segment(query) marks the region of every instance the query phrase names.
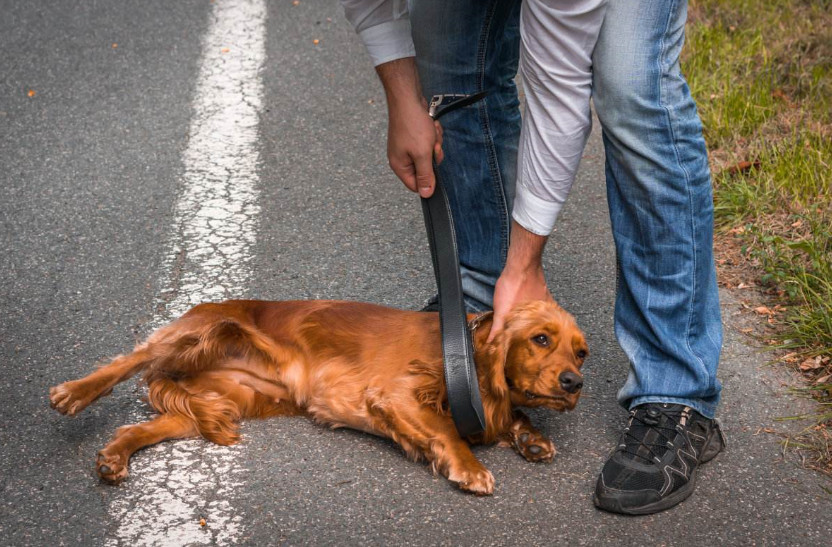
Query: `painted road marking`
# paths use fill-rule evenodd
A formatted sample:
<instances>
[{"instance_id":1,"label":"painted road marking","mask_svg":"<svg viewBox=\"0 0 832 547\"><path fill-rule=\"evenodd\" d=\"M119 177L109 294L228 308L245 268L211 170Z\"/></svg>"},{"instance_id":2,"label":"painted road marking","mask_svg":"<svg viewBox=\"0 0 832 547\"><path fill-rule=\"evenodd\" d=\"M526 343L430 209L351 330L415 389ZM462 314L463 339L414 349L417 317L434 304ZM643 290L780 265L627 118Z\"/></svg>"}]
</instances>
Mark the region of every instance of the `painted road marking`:
<instances>
[{"instance_id":1,"label":"painted road marking","mask_svg":"<svg viewBox=\"0 0 832 547\"><path fill-rule=\"evenodd\" d=\"M263 101L263 85L259 74L265 61L266 9L265 0L225 0L213 4L210 27L205 37L187 148L183 156L183 191L176 204L172 234L160 283L162 299L151 326L156 328L177 317L198 302L244 297L251 274L250 264L259 214L258 168L260 160L257 148L259 117ZM241 536L243 519L241 508L233 505L234 492L244 484L240 464L242 446L220 447L199 439L159 445L135 456L131 465L131 478L109 504L114 526L107 545L154 545L233 544ZM148 419L149 413L139 413L137 421Z\"/></svg>"}]
</instances>

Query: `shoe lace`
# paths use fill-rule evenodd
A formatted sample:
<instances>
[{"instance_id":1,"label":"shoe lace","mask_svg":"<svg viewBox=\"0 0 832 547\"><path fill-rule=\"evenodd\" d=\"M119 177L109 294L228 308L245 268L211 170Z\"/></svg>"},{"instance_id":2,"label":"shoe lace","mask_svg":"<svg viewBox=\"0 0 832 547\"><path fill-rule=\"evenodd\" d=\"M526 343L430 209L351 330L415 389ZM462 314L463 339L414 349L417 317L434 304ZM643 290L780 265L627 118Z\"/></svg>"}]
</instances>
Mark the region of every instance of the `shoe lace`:
<instances>
[{"instance_id":1,"label":"shoe lace","mask_svg":"<svg viewBox=\"0 0 832 547\"><path fill-rule=\"evenodd\" d=\"M673 441L678 433L683 412L683 408L663 408L658 405L650 407L659 411L659 416L649 416L647 409L637 409L631 413L631 420L624 432L623 443L619 445L619 450L635 458L643 460L649 464L654 464L661 460L668 448L673 447ZM647 441L649 430L655 431L658 436L654 441ZM646 456L643 449L650 453L650 457ZM662 416L668 419L663 421Z\"/></svg>"}]
</instances>

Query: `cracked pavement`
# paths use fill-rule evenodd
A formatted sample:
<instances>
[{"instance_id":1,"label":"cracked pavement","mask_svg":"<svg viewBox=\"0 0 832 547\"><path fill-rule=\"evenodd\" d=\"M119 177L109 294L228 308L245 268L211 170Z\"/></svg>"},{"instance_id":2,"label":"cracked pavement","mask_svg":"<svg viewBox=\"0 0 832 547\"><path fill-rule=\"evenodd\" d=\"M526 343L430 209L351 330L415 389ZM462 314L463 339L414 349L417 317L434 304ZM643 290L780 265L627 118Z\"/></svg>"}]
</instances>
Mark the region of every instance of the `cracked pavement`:
<instances>
[{"instance_id":1,"label":"cracked pavement","mask_svg":"<svg viewBox=\"0 0 832 547\"><path fill-rule=\"evenodd\" d=\"M791 377L766 365L767 358L737 333L738 305L728 293L723 298L726 340L720 375L726 388L720 414L727 430L729 450L702 468L696 494L688 501L667 513L634 519L597 512L590 501L595 478L626 417L613 398L627 367L612 335L614 262L603 183L603 155L597 126L583 160L581 173L546 253L547 275L556 297L586 331L592 354L586 365L586 394L572 414L532 413L532 419L560 451L552 464L528 464L510 450L491 446L475 449L498 482L493 498L465 496L422 464L407 461L393 443L354 431L330 431L300 418L245 423L240 447L219 448L200 441L170 442L135 455L128 480L116 488L98 482L93 469L94 456L118 427L148 415L135 381L123 385L72 420L49 409L47 387L85 374L95 363L129 350L139 336L201 299L240 296L269 299L320 298L355 299L414 309L431 294L433 276L417 197L405 192L387 168L384 96L362 47L334 2L268 0L260 82L247 76L253 59L219 51L216 63L232 63L241 81L225 89L200 69L214 7L204 0L87 3L7 0L0 23L0 159L0 273L1 412L0 443L0 538L9 545L139 544L462 544L689 545L694 544L822 545L832 534L828 481L783 457L777 438L761 429L794 430L801 425L774 419L804 412L808 404L785 393ZM250 149L203 119L199 95L240 107L236 135L249 135ZM252 18L240 18L241 37L258 33ZM206 81L213 93L199 93ZM190 522L185 532L176 518Z\"/></svg>"}]
</instances>

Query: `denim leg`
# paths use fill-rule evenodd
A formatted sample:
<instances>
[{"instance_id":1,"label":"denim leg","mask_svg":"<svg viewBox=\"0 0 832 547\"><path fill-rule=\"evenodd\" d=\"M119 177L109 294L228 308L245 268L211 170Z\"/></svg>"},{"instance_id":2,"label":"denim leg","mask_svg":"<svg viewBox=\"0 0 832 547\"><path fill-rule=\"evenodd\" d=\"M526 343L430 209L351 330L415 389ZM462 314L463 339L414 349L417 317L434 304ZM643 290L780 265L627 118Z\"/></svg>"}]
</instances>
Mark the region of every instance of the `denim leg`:
<instances>
[{"instance_id":1,"label":"denim leg","mask_svg":"<svg viewBox=\"0 0 832 547\"><path fill-rule=\"evenodd\" d=\"M684 0L611 0L594 54L594 102L603 130L606 159L607 192L619 270L615 315L616 337L630 361L630 373L617 398L627 408L647 402L674 402L689 405L707 417L713 417L721 390L716 374L722 340L721 320L713 256L713 200L707 154L697 110L679 66L687 8Z\"/></svg>"},{"instance_id":2,"label":"denim leg","mask_svg":"<svg viewBox=\"0 0 832 547\"><path fill-rule=\"evenodd\" d=\"M495 283L502 270L507 252L517 159L517 148L521 123L517 90L514 80L518 66L520 0L411 0L410 13L417 63L424 94L428 99L436 93L474 93L485 89L489 93L485 100L443 117L445 159L438 169L438 174L445 185L453 214L461 264L463 290L468 311L491 310Z\"/></svg>"}]
</instances>

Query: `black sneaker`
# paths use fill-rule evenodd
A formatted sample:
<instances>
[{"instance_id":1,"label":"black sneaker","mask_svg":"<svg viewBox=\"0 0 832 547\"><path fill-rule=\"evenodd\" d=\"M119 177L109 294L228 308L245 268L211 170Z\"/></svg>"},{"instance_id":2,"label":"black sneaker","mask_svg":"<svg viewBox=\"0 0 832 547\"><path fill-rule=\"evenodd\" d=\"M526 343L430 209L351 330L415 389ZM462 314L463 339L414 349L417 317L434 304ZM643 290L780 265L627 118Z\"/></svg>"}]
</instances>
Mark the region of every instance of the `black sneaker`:
<instances>
[{"instance_id":1,"label":"black sneaker","mask_svg":"<svg viewBox=\"0 0 832 547\"><path fill-rule=\"evenodd\" d=\"M635 515L645 515L665 510L685 500L694 490L697 466L714 458L725 446L725 440L718 421L706 418L689 407L679 404L649 403L634 408L618 445L602 469L595 489L594 502L598 508L611 512Z\"/></svg>"}]
</instances>

